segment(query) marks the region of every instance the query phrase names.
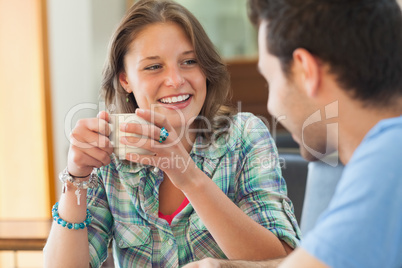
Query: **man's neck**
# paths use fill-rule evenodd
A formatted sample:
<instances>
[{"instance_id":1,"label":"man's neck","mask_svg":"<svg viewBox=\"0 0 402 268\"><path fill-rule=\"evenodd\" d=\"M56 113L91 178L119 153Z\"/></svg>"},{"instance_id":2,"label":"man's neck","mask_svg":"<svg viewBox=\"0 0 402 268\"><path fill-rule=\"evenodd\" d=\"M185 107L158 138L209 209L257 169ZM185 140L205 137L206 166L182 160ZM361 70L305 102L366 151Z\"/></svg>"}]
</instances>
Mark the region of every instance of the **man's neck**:
<instances>
[{"instance_id":1,"label":"man's neck","mask_svg":"<svg viewBox=\"0 0 402 268\"><path fill-rule=\"evenodd\" d=\"M369 131L380 121L384 119L396 117L402 115L402 99L397 105L393 105L394 108L383 109L371 107L365 107L356 101L352 101L341 104L340 110L339 129L339 156L342 163L347 164L355 151Z\"/></svg>"}]
</instances>

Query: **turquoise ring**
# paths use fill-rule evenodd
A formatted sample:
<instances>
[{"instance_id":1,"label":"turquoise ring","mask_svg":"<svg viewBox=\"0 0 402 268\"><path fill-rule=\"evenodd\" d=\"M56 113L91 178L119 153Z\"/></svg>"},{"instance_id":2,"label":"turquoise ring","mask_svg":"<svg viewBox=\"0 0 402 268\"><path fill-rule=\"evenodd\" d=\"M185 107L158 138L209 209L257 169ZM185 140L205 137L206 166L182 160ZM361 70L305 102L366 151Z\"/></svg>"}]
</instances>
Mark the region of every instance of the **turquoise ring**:
<instances>
[{"instance_id":1,"label":"turquoise ring","mask_svg":"<svg viewBox=\"0 0 402 268\"><path fill-rule=\"evenodd\" d=\"M169 135L168 131L163 127L162 127L160 132L160 136L159 141L161 143L166 140Z\"/></svg>"}]
</instances>

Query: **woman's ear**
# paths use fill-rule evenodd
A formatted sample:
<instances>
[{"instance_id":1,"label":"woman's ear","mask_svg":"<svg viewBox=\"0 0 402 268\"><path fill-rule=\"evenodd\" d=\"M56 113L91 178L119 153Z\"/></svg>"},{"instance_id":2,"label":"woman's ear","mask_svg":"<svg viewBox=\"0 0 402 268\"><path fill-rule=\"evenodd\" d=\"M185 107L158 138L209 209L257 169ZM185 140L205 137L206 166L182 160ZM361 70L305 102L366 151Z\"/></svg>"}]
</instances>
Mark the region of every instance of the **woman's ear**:
<instances>
[{"instance_id":1,"label":"woman's ear","mask_svg":"<svg viewBox=\"0 0 402 268\"><path fill-rule=\"evenodd\" d=\"M129 86L128 79L127 81L127 76L125 72L121 72L119 75L119 81L121 85L125 90L128 93L132 93L132 91Z\"/></svg>"},{"instance_id":2,"label":"woman's ear","mask_svg":"<svg viewBox=\"0 0 402 268\"><path fill-rule=\"evenodd\" d=\"M293 53L294 69L294 75L297 76L298 80L308 96L312 97L317 96L321 80L321 67L319 61L309 52L305 49L301 48L297 48Z\"/></svg>"}]
</instances>

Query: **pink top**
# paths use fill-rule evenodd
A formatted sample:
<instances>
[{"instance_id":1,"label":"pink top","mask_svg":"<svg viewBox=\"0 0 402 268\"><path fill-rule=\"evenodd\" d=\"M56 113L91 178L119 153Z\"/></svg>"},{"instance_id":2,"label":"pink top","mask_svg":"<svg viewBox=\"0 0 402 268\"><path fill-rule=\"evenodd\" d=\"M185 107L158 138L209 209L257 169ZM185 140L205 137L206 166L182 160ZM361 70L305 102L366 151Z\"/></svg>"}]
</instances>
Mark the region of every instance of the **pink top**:
<instances>
[{"instance_id":1,"label":"pink top","mask_svg":"<svg viewBox=\"0 0 402 268\"><path fill-rule=\"evenodd\" d=\"M182 203L179 207L173 214L169 215L166 215L162 214L159 210L158 214L159 218L165 219L169 224L170 225L174 217L187 206L188 203L189 205L189 201L186 196Z\"/></svg>"}]
</instances>

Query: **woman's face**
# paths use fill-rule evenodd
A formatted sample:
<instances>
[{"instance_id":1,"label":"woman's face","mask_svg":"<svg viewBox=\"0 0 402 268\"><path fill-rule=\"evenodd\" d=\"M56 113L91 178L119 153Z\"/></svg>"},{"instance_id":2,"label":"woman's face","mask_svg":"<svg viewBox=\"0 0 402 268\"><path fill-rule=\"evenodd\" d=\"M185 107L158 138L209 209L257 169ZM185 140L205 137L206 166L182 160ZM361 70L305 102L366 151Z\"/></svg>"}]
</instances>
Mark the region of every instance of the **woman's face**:
<instances>
[{"instance_id":1,"label":"woman's face","mask_svg":"<svg viewBox=\"0 0 402 268\"><path fill-rule=\"evenodd\" d=\"M186 125L190 125L199 114L206 97L206 78L196 60L194 49L191 43L180 26L174 23L161 23L151 24L141 31L131 44L124 60L125 68L125 73L120 74L119 78L122 85L129 93L133 92L138 105L141 109L151 109L152 111L164 114L174 128L179 129Z\"/></svg>"}]
</instances>

